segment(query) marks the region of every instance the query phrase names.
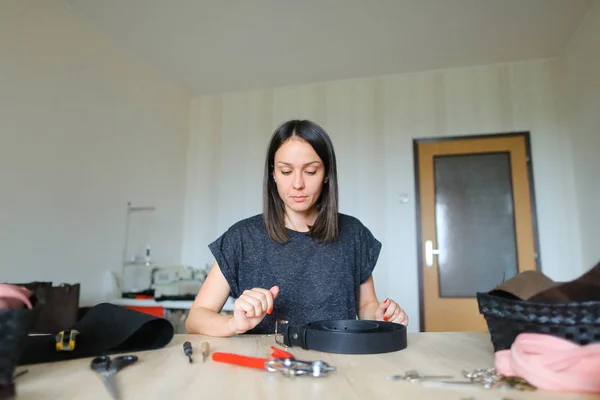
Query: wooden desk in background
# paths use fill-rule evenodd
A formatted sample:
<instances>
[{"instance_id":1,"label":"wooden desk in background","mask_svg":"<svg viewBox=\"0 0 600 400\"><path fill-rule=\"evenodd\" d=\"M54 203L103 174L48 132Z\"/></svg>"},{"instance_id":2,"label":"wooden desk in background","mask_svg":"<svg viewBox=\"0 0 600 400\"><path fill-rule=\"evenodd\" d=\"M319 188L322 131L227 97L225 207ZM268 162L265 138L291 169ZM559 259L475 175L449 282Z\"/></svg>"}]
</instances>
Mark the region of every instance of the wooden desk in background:
<instances>
[{"instance_id":1,"label":"wooden desk in background","mask_svg":"<svg viewBox=\"0 0 600 400\"><path fill-rule=\"evenodd\" d=\"M140 361L116 374L122 400L137 399L236 399L244 400L343 399L450 399L496 400L505 399L519 400L534 399L598 399L598 396L553 393L540 391L524 392L513 390L485 389L477 386L461 388L426 388L417 383L390 380L386 377L414 369L429 375L452 375L459 379L462 371L493 367L493 349L487 332L455 333L414 333L408 335L408 348L398 352L374 355L349 355L324 353L293 348L287 349L299 359L326 361L338 369L322 379L305 376L291 378L275 373L215 362L209 357L204 365L199 349L202 341L208 340L212 351L229 352L252 356L269 357L274 340L272 335L242 335L231 338L213 338L196 335L176 335L170 344L163 349L136 353ZM41 399L110 399L102 381L90 368L90 358L76 360L18 367L17 371L27 368L30 372L16 379L18 400ZM194 350L194 363L190 365L181 345L187 340L192 343Z\"/></svg>"}]
</instances>

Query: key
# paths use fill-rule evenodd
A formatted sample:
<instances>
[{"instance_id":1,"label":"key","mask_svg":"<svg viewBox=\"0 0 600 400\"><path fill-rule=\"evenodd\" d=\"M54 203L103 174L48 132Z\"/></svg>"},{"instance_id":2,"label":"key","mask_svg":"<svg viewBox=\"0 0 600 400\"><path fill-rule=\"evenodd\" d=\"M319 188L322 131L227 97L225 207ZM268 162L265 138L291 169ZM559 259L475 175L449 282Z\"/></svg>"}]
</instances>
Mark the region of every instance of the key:
<instances>
[{"instance_id":1,"label":"key","mask_svg":"<svg viewBox=\"0 0 600 400\"><path fill-rule=\"evenodd\" d=\"M438 380L423 380L419 383L425 387L429 387L460 388L467 388L471 387L477 383L470 381L460 381Z\"/></svg>"},{"instance_id":2,"label":"key","mask_svg":"<svg viewBox=\"0 0 600 400\"><path fill-rule=\"evenodd\" d=\"M406 371L404 375L394 375L387 378L394 380L407 380L411 381L420 380L431 380L452 379L455 377L448 375L431 376L421 375L417 370L410 370Z\"/></svg>"}]
</instances>

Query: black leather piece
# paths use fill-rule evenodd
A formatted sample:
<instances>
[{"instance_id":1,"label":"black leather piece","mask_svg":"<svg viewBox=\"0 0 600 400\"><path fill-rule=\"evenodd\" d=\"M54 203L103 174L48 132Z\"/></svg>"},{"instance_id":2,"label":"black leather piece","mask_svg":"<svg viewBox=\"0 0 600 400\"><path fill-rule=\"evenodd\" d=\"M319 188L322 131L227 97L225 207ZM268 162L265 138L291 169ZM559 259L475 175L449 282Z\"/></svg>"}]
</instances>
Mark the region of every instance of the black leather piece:
<instances>
[{"instance_id":1,"label":"black leather piece","mask_svg":"<svg viewBox=\"0 0 600 400\"><path fill-rule=\"evenodd\" d=\"M289 325L283 329L283 341L287 346L333 353L354 354L374 354L392 352L402 350L407 347L407 331L404 325L389 322L358 320L333 320L313 322L302 326Z\"/></svg>"},{"instance_id":2,"label":"black leather piece","mask_svg":"<svg viewBox=\"0 0 600 400\"><path fill-rule=\"evenodd\" d=\"M23 365L66 360L118 353L151 350L164 347L171 341L174 335L174 327L168 320L107 303L101 303L91 308L82 319L73 325L70 329L75 329L80 332L76 339L76 345L74 351L55 351L55 335L33 336L27 336L23 352L19 361L19 365Z\"/></svg>"}]
</instances>

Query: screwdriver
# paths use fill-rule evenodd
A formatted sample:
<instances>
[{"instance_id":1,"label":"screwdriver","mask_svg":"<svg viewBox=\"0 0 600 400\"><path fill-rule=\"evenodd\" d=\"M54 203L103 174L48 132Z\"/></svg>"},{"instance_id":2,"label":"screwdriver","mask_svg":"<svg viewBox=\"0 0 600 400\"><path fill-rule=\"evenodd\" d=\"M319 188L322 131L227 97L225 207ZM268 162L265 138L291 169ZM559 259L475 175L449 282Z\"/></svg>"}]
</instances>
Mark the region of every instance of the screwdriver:
<instances>
[{"instance_id":1,"label":"screwdriver","mask_svg":"<svg viewBox=\"0 0 600 400\"><path fill-rule=\"evenodd\" d=\"M185 341L183 344L184 354L188 356L189 358L189 362L192 363L193 361L191 356L193 352L191 343L189 341Z\"/></svg>"},{"instance_id":2,"label":"screwdriver","mask_svg":"<svg viewBox=\"0 0 600 400\"><path fill-rule=\"evenodd\" d=\"M203 363L205 362L209 352L210 347L208 342L203 342L201 345L201 351L203 359Z\"/></svg>"}]
</instances>

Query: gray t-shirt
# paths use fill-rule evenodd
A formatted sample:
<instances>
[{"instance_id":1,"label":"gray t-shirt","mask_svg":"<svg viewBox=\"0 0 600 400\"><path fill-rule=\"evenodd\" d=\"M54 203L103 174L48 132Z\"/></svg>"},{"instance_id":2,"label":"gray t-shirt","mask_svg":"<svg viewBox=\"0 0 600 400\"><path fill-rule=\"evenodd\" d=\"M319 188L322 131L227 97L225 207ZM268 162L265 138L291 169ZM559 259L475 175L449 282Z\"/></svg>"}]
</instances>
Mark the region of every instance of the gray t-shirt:
<instances>
[{"instance_id":1,"label":"gray t-shirt","mask_svg":"<svg viewBox=\"0 0 600 400\"><path fill-rule=\"evenodd\" d=\"M284 319L296 326L319 320L355 319L358 314L360 284L366 281L375 267L382 245L358 219L339 213L339 234L337 242L326 244L318 243L305 233L289 230L290 241L285 244L277 243L267 236L261 213L236 223L209 246L230 288L231 296L237 299L246 289L259 288L269 289L276 284L281 290L275 300L273 313L267 316L253 329L246 333L274 334L275 319Z\"/></svg>"}]
</instances>

